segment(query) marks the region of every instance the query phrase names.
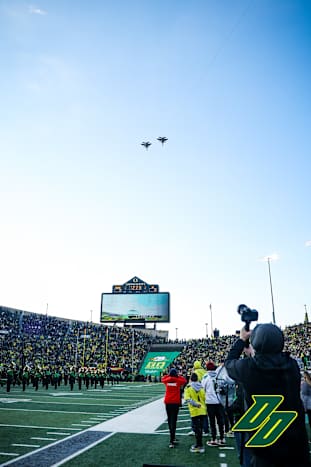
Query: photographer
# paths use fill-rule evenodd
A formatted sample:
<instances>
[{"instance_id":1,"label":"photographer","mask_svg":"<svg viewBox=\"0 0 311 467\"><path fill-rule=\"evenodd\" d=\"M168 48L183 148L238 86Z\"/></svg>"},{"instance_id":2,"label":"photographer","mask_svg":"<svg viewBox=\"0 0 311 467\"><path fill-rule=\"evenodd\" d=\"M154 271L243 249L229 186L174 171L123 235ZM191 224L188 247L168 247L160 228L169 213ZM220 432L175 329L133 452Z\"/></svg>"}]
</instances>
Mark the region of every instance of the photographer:
<instances>
[{"instance_id":1,"label":"photographer","mask_svg":"<svg viewBox=\"0 0 311 467\"><path fill-rule=\"evenodd\" d=\"M261 324L256 326L252 332L247 330L243 327L240 333L240 338L233 345L228 355L225 365L230 377L243 385L246 407L249 408L253 403L252 395L283 395L285 400L279 406L279 411L295 411L299 414L294 421L273 444L266 447L246 448L251 450L251 466L256 467L303 467L310 466L308 443L302 404L300 397L300 372L296 362L288 353L282 352L284 345L284 337L282 331L276 326L272 324ZM241 359L239 358L243 351L248 358ZM251 345L247 346L250 338Z\"/></svg>"}]
</instances>

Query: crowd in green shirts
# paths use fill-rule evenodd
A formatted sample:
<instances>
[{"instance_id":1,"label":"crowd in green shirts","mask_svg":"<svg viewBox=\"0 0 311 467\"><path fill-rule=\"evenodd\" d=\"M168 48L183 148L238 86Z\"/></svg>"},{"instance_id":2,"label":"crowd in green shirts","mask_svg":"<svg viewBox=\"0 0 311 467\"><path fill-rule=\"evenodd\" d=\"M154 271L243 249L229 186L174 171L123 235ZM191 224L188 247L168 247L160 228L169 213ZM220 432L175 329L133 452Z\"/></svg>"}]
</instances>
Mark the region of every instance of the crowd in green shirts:
<instances>
[{"instance_id":1,"label":"crowd in green shirts","mask_svg":"<svg viewBox=\"0 0 311 467\"><path fill-rule=\"evenodd\" d=\"M163 337L158 337L135 329L64 319L2 307L0 307L0 386L6 385L9 391L12 385L21 384L24 390L32 386L35 390L42 386L46 388L52 387L56 389L62 384L77 388L102 387L106 384L116 384L121 380L133 380L138 375L141 364L151 344L171 342L184 344L183 350L174 362L175 366L186 375L191 370L194 360L212 360L218 364L222 363L236 337L233 335L214 338L166 341ZM310 367L311 357L311 323L306 323L284 328L285 350L289 351L299 362L301 370Z\"/></svg>"}]
</instances>

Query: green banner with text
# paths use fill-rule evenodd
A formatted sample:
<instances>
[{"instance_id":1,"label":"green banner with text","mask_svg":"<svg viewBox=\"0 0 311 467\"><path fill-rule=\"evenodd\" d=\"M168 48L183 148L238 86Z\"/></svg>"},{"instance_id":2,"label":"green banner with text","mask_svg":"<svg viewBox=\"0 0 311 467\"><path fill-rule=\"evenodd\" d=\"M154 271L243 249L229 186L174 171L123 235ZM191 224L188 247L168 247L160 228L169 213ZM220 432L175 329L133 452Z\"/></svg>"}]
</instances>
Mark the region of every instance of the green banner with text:
<instances>
[{"instance_id":1,"label":"green banner with text","mask_svg":"<svg viewBox=\"0 0 311 467\"><path fill-rule=\"evenodd\" d=\"M159 351L157 352L149 352L146 356L143 363L139 373L140 374L145 376L150 375L156 376L160 376L165 370L174 360L181 352L174 351L170 352Z\"/></svg>"}]
</instances>

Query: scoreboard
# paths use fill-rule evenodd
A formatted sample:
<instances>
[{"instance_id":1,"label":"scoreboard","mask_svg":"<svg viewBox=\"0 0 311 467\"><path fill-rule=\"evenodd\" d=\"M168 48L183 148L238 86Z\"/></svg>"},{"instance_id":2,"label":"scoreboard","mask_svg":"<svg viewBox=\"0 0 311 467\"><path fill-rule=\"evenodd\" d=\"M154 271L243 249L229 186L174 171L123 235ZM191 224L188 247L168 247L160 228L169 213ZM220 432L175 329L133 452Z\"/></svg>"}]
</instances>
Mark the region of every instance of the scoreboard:
<instances>
[{"instance_id":1,"label":"scoreboard","mask_svg":"<svg viewBox=\"0 0 311 467\"><path fill-rule=\"evenodd\" d=\"M156 284L148 284L135 276L132 279L121 285L113 285L112 289L112 293L102 293L101 300L101 316L100 320L102 323L115 322L134 322L153 323L160 322L165 323L170 322L170 296L168 292L159 292L159 286Z\"/></svg>"},{"instance_id":2,"label":"scoreboard","mask_svg":"<svg viewBox=\"0 0 311 467\"><path fill-rule=\"evenodd\" d=\"M137 277L136 276L122 285L113 285L112 289L112 293L158 293L159 291L159 286L154 284L148 284Z\"/></svg>"}]
</instances>

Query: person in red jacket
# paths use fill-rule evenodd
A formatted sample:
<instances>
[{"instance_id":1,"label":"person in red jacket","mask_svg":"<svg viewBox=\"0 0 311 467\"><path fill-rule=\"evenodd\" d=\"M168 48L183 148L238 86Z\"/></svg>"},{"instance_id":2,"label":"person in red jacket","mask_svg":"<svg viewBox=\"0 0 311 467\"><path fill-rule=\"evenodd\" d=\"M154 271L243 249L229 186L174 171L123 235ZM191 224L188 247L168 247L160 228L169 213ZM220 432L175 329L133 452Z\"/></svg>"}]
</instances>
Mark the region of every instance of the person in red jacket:
<instances>
[{"instance_id":1,"label":"person in red jacket","mask_svg":"<svg viewBox=\"0 0 311 467\"><path fill-rule=\"evenodd\" d=\"M169 447L174 448L176 444L176 439L175 437L177 420L180 404L181 406L181 389L187 384L187 380L182 376L178 375L176 368L171 368L169 375L163 376L161 381L165 384L166 390L164 400L167 416L168 423L170 434L170 442Z\"/></svg>"}]
</instances>

